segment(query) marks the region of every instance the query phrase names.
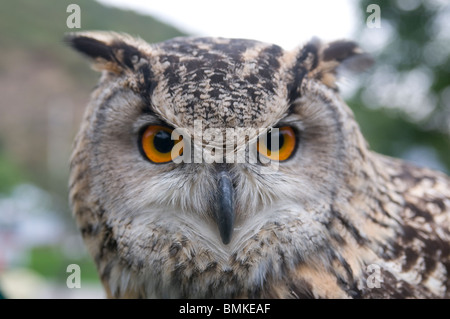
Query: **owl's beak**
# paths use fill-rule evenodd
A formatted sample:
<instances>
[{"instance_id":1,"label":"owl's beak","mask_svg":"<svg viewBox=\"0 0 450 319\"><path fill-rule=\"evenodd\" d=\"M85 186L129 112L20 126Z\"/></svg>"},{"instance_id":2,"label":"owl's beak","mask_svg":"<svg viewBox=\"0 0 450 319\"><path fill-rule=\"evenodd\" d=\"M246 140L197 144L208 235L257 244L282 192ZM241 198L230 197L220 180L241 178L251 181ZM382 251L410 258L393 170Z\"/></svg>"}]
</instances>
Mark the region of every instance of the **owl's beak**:
<instances>
[{"instance_id":1,"label":"owl's beak","mask_svg":"<svg viewBox=\"0 0 450 319\"><path fill-rule=\"evenodd\" d=\"M218 174L218 183L217 194L218 206L215 212L215 220L217 224L223 244L227 245L231 240L232 235L234 226L234 219L235 215L234 208L234 189L232 181L230 174L226 171L220 171Z\"/></svg>"}]
</instances>

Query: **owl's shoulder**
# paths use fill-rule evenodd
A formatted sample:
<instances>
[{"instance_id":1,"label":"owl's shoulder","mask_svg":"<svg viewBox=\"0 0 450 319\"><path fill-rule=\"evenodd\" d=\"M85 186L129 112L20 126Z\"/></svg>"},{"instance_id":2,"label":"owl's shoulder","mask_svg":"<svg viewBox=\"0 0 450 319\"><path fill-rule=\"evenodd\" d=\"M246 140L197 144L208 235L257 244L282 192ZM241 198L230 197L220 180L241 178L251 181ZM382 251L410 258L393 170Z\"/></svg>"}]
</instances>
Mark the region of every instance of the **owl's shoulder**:
<instances>
[{"instance_id":1,"label":"owl's shoulder","mask_svg":"<svg viewBox=\"0 0 450 319\"><path fill-rule=\"evenodd\" d=\"M444 173L420 167L404 161L383 156L377 156L378 164L378 170L385 180L380 187L381 201L380 207L396 226L394 235L387 242L386 246L380 248L384 275L384 290L373 290L369 293L382 296L387 293L390 297L446 297L450 288L450 280L448 276L450 269L450 178Z\"/></svg>"},{"instance_id":2,"label":"owl's shoulder","mask_svg":"<svg viewBox=\"0 0 450 319\"><path fill-rule=\"evenodd\" d=\"M450 177L442 172L418 166L402 160L379 155L378 159L383 166L385 171L383 174L387 180L387 184L389 188L403 196L405 207L415 210L417 217L430 221L435 217L444 214L450 214Z\"/></svg>"}]
</instances>

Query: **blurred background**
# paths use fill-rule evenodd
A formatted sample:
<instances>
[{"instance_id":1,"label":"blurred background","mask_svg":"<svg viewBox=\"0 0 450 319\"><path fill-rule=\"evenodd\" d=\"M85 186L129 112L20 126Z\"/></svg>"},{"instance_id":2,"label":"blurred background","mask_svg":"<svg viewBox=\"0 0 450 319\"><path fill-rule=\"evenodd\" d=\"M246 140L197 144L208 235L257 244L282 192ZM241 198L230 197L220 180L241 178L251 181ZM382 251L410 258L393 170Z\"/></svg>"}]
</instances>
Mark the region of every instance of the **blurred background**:
<instances>
[{"instance_id":1,"label":"blurred background","mask_svg":"<svg viewBox=\"0 0 450 319\"><path fill-rule=\"evenodd\" d=\"M342 79L339 84L342 94L354 112L364 134L373 150L445 172L450 173L450 8L445 0L345 1L297 1L231 0L224 2L196 0L186 1L89 0L54 1L15 0L2 2L0 8L0 298L104 298L93 262L87 254L70 212L67 200L68 168L71 146L91 91L100 75L91 70L86 60L66 47L62 40L64 33L82 30L112 30L138 35L151 43L182 35L199 35L250 38L278 44L289 50L315 36L327 40L346 38L358 41L376 60L375 65L363 74ZM66 270L69 264L79 264L81 271L81 288L67 288L66 281L69 275ZM65 10L73 2L80 7L81 29L70 29L65 22L72 13ZM373 9L367 10L371 3L380 7L380 25L374 23Z\"/></svg>"}]
</instances>

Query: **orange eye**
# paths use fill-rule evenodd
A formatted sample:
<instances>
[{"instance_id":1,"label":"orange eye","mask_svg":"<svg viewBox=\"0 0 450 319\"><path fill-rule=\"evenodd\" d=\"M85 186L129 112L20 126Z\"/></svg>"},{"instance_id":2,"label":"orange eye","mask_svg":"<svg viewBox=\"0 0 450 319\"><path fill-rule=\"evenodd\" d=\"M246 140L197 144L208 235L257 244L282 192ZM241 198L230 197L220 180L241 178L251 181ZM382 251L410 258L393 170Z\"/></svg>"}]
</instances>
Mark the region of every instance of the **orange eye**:
<instances>
[{"instance_id":1,"label":"orange eye","mask_svg":"<svg viewBox=\"0 0 450 319\"><path fill-rule=\"evenodd\" d=\"M275 128L258 140L257 147L258 152L268 158L272 160L281 161L287 160L293 153L295 149L296 145L296 137L295 132L293 128L288 126L283 126L285 127Z\"/></svg>"},{"instance_id":2,"label":"orange eye","mask_svg":"<svg viewBox=\"0 0 450 319\"><path fill-rule=\"evenodd\" d=\"M183 145L182 136L180 136L178 140L172 140L172 133L173 129L164 126L158 125L151 125L146 128L141 137L140 145L142 150L145 155L151 162L158 163L164 163L169 162L180 155L182 155Z\"/></svg>"}]
</instances>

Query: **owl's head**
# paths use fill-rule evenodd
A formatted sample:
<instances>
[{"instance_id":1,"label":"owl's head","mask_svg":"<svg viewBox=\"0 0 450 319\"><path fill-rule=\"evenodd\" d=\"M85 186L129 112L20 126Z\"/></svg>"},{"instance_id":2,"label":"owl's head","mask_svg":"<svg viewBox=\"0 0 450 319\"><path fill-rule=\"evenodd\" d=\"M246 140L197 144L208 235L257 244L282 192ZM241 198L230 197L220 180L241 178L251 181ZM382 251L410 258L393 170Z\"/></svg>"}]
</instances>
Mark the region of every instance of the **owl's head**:
<instances>
[{"instance_id":1,"label":"owl's head","mask_svg":"<svg viewBox=\"0 0 450 319\"><path fill-rule=\"evenodd\" d=\"M95 69L102 71L102 77L93 94L77 139L72 159L71 201L80 224L84 223L83 208L90 207L88 229L85 233L106 232L125 251L122 257L141 265L157 250L161 260L172 255L174 242L189 243L194 251L218 252L216 257L223 260L244 248L248 241L256 236L259 242L266 240L280 227L300 228L291 235L301 237L295 250L308 251L308 242L319 242L324 235L319 228L326 224L330 204L337 193L349 188L349 175L355 176L366 153L366 146L351 112L338 95L335 78L341 69L361 70L370 65L370 58L352 42L342 41L323 43L316 39L292 51L286 51L278 46L249 40L216 38L178 38L153 45L124 34L97 32L70 34L67 39L73 48L92 58Z\"/></svg>"}]
</instances>

